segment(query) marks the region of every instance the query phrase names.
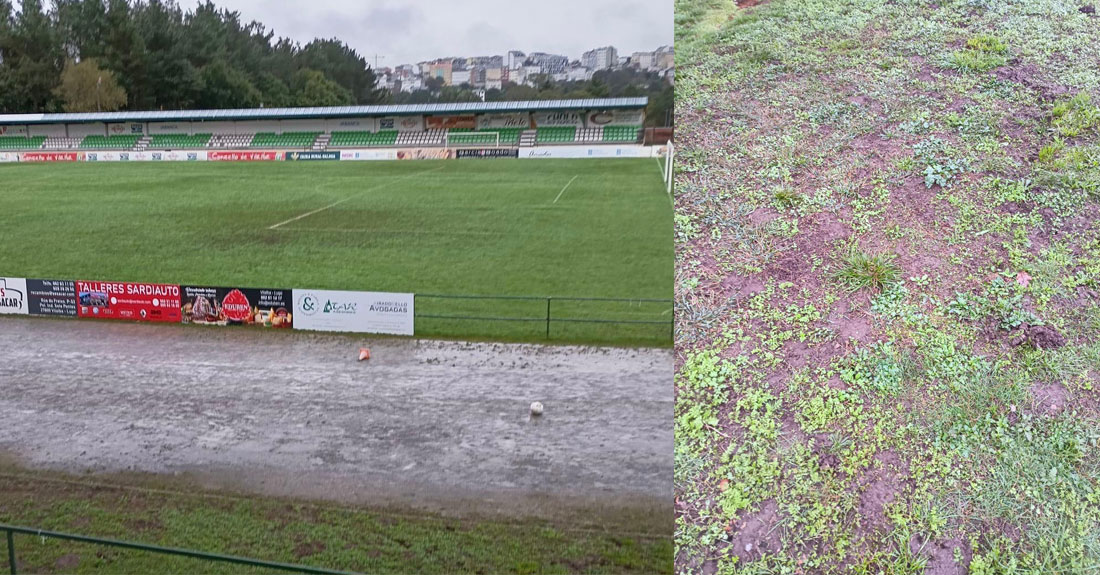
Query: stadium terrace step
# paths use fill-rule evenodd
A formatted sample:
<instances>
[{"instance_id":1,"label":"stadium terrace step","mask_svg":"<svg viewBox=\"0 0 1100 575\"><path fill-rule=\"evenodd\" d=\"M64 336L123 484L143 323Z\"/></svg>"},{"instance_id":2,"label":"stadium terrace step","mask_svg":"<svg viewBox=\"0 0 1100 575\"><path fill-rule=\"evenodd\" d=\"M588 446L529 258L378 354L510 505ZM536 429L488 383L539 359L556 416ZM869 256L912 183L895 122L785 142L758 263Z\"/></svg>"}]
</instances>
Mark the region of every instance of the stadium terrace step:
<instances>
[{"instance_id":1,"label":"stadium terrace step","mask_svg":"<svg viewBox=\"0 0 1100 575\"><path fill-rule=\"evenodd\" d=\"M321 133L314 142L311 148L314 151L323 151L327 149L329 141L331 140L332 135L328 133Z\"/></svg>"},{"instance_id":2,"label":"stadium terrace step","mask_svg":"<svg viewBox=\"0 0 1100 575\"><path fill-rule=\"evenodd\" d=\"M528 129L529 130L523 130L519 138L519 147L531 147L535 146L537 138L537 131Z\"/></svg>"}]
</instances>

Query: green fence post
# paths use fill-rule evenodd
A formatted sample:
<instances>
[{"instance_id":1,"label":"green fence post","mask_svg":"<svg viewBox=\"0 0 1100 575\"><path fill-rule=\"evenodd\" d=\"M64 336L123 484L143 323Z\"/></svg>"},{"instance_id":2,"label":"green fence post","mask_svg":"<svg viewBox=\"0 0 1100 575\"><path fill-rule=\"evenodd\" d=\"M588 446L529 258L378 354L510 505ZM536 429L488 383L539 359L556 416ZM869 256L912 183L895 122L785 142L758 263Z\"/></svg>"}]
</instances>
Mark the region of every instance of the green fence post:
<instances>
[{"instance_id":1,"label":"green fence post","mask_svg":"<svg viewBox=\"0 0 1100 575\"><path fill-rule=\"evenodd\" d=\"M551 299L553 298L547 297L547 305L546 328L546 339L549 340L550 338L550 332L551 310Z\"/></svg>"},{"instance_id":2,"label":"green fence post","mask_svg":"<svg viewBox=\"0 0 1100 575\"><path fill-rule=\"evenodd\" d=\"M9 530L7 532L7 540L8 556L11 575L17 575L17 571L14 546L14 536L13 531Z\"/></svg>"}]
</instances>

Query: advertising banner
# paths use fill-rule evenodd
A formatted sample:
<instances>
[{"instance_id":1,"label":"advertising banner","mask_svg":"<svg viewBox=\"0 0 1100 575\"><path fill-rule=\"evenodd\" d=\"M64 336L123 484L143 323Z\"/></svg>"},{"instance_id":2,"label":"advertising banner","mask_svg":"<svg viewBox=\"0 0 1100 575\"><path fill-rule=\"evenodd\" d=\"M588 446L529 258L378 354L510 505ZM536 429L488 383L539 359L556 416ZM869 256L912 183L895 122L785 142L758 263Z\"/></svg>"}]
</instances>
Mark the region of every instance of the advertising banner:
<instances>
[{"instance_id":1,"label":"advertising banner","mask_svg":"<svg viewBox=\"0 0 1100 575\"><path fill-rule=\"evenodd\" d=\"M430 116L426 118L426 129L474 129L478 126L474 115L468 115L466 116Z\"/></svg>"},{"instance_id":2,"label":"advertising banner","mask_svg":"<svg viewBox=\"0 0 1100 575\"><path fill-rule=\"evenodd\" d=\"M10 163L19 161L19 154L13 153L4 152L0 152L0 163Z\"/></svg>"},{"instance_id":3,"label":"advertising banner","mask_svg":"<svg viewBox=\"0 0 1100 575\"><path fill-rule=\"evenodd\" d=\"M476 149L468 149L465 148L456 150L456 158L519 158L519 148L498 148Z\"/></svg>"},{"instance_id":4,"label":"advertising banner","mask_svg":"<svg viewBox=\"0 0 1100 575\"><path fill-rule=\"evenodd\" d=\"M26 126L0 126L0 136L26 136L28 132Z\"/></svg>"},{"instance_id":5,"label":"advertising banner","mask_svg":"<svg viewBox=\"0 0 1100 575\"><path fill-rule=\"evenodd\" d=\"M342 159L340 151L310 151L308 152L286 152L286 161L329 161Z\"/></svg>"},{"instance_id":6,"label":"advertising banner","mask_svg":"<svg viewBox=\"0 0 1100 575\"><path fill-rule=\"evenodd\" d=\"M423 116L391 116L378 118L378 131L385 131L396 130L399 131L422 131L424 128L424 121Z\"/></svg>"},{"instance_id":7,"label":"advertising banner","mask_svg":"<svg viewBox=\"0 0 1100 575\"><path fill-rule=\"evenodd\" d=\"M203 325L238 325L279 328L291 328L293 319L291 311L293 302L291 290L187 286L181 286L181 308L182 322Z\"/></svg>"},{"instance_id":8,"label":"advertising banner","mask_svg":"<svg viewBox=\"0 0 1100 575\"><path fill-rule=\"evenodd\" d=\"M86 318L116 319L153 322L172 322L177 323L181 321L181 308L180 287L176 285L81 281L76 281L78 317Z\"/></svg>"},{"instance_id":9,"label":"advertising banner","mask_svg":"<svg viewBox=\"0 0 1100 575\"><path fill-rule=\"evenodd\" d=\"M26 279L29 314L34 315L39 315L61 317L77 317L77 298L75 282L71 280L52 280Z\"/></svg>"},{"instance_id":10,"label":"advertising banner","mask_svg":"<svg viewBox=\"0 0 1100 575\"><path fill-rule=\"evenodd\" d=\"M17 315L25 315L29 313L26 279L22 278L0 277L0 314Z\"/></svg>"},{"instance_id":11,"label":"advertising banner","mask_svg":"<svg viewBox=\"0 0 1100 575\"><path fill-rule=\"evenodd\" d=\"M528 114L488 114L477 117L477 124L479 129L484 130L498 128L530 128L530 118Z\"/></svg>"},{"instance_id":12,"label":"advertising banner","mask_svg":"<svg viewBox=\"0 0 1100 575\"><path fill-rule=\"evenodd\" d=\"M136 135L144 133L144 125L140 123L116 123L107 125L107 131L109 135Z\"/></svg>"},{"instance_id":13,"label":"advertising banner","mask_svg":"<svg viewBox=\"0 0 1100 575\"><path fill-rule=\"evenodd\" d=\"M340 151L340 157L342 161L377 160L393 160L397 159L397 151L392 149L378 150L362 149L364 150L344 150Z\"/></svg>"},{"instance_id":14,"label":"advertising banner","mask_svg":"<svg viewBox=\"0 0 1100 575\"><path fill-rule=\"evenodd\" d=\"M549 146L545 147L524 148L520 152L520 158L628 158L651 157L653 153L651 149L643 146Z\"/></svg>"},{"instance_id":15,"label":"advertising banner","mask_svg":"<svg viewBox=\"0 0 1100 575\"><path fill-rule=\"evenodd\" d=\"M414 149L407 149L397 150L396 154L396 158L400 160L426 160L449 159L455 158L455 150L451 149L435 148L418 148Z\"/></svg>"},{"instance_id":16,"label":"advertising banner","mask_svg":"<svg viewBox=\"0 0 1100 575\"><path fill-rule=\"evenodd\" d=\"M293 318L297 329L324 331L414 335L414 294L312 290L294 290Z\"/></svg>"},{"instance_id":17,"label":"advertising banner","mask_svg":"<svg viewBox=\"0 0 1100 575\"><path fill-rule=\"evenodd\" d=\"M283 153L272 151L208 151L207 155L208 161L231 161L235 162L254 161L274 161L282 159Z\"/></svg>"},{"instance_id":18,"label":"advertising banner","mask_svg":"<svg viewBox=\"0 0 1100 575\"><path fill-rule=\"evenodd\" d=\"M366 131L377 132L377 121L373 118L345 118L343 119L332 119L325 122L325 128L329 131Z\"/></svg>"},{"instance_id":19,"label":"advertising banner","mask_svg":"<svg viewBox=\"0 0 1100 575\"><path fill-rule=\"evenodd\" d=\"M584 117L581 113L575 112L536 112L534 115L536 125L540 127L561 126L567 126L584 127Z\"/></svg>"},{"instance_id":20,"label":"advertising banner","mask_svg":"<svg viewBox=\"0 0 1100 575\"><path fill-rule=\"evenodd\" d=\"M613 111L595 111L587 113L587 126L592 127L621 125L628 126L641 126L644 122L644 112L641 110L615 110Z\"/></svg>"},{"instance_id":21,"label":"advertising banner","mask_svg":"<svg viewBox=\"0 0 1100 575\"><path fill-rule=\"evenodd\" d=\"M76 162L82 159L83 154L78 152L27 152L22 155L22 162Z\"/></svg>"}]
</instances>

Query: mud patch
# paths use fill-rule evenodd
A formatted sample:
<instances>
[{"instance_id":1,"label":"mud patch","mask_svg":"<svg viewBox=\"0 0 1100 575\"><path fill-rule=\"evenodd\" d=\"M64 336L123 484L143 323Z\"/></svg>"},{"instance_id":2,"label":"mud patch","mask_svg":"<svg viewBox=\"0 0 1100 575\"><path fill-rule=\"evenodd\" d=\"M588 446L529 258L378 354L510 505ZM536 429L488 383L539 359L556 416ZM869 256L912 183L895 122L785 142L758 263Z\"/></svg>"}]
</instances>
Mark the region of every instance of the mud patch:
<instances>
[{"instance_id":1,"label":"mud patch","mask_svg":"<svg viewBox=\"0 0 1100 575\"><path fill-rule=\"evenodd\" d=\"M925 569L925 575L966 575L972 558L972 552L969 545L956 538L932 543L923 550L928 555L928 562ZM960 561L955 560L956 550L958 550Z\"/></svg>"},{"instance_id":2,"label":"mud patch","mask_svg":"<svg viewBox=\"0 0 1100 575\"><path fill-rule=\"evenodd\" d=\"M890 522L886 515L886 507L894 502L900 494L905 482L904 464L893 451L883 451L875 456L876 466L860 480L861 490L859 498L859 508L861 528L865 536L880 536L890 531Z\"/></svg>"},{"instance_id":3,"label":"mud patch","mask_svg":"<svg viewBox=\"0 0 1100 575\"><path fill-rule=\"evenodd\" d=\"M1030 387L1035 408L1038 412L1050 415L1055 415L1065 410L1070 399L1070 393L1065 387L1057 383L1035 383Z\"/></svg>"},{"instance_id":4,"label":"mud patch","mask_svg":"<svg viewBox=\"0 0 1100 575\"><path fill-rule=\"evenodd\" d=\"M767 500L758 512L750 514L737 521L733 526L734 535L730 540L730 555L738 558L740 565L760 558L766 554L775 554L783 547L778 527L779 519L777 503L773 500Z\"/></svg>"}]
</instances>

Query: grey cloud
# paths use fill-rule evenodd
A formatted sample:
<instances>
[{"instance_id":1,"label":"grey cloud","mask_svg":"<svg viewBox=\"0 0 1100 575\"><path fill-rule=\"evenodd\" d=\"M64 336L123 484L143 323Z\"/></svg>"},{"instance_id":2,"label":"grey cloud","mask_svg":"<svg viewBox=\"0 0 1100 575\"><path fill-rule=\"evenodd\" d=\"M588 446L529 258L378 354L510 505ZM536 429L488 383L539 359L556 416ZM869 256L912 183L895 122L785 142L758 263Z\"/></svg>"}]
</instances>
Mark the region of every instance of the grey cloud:
<instances>
[{"instance_id":1,"label":"grey cloud","mask_svg":"<svg viewBox=\"0 0 1100 575\"><path fill-rule=\"evenodd\" d=\"M382 65L395 65L446 56L502 55L508 50L556 52L578 59L583 51L599 46L614 45L624 54L672 43L673 0L458 0L450 2L438 0L314 0L304 4L299 0L214 0L219 6L239 11L243 20L261 21L277 34L305 43L315 37L339 37L370 60L376 53L385 56Z\"/></svg>"}]
</instances>

